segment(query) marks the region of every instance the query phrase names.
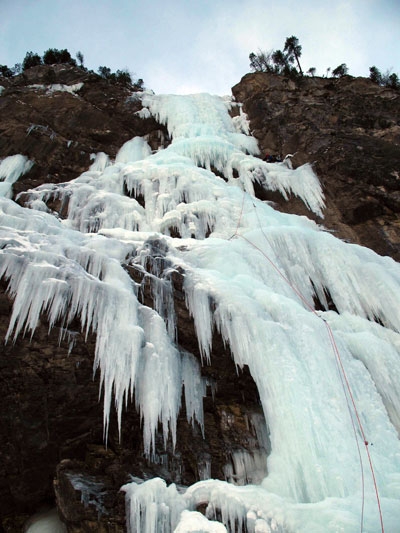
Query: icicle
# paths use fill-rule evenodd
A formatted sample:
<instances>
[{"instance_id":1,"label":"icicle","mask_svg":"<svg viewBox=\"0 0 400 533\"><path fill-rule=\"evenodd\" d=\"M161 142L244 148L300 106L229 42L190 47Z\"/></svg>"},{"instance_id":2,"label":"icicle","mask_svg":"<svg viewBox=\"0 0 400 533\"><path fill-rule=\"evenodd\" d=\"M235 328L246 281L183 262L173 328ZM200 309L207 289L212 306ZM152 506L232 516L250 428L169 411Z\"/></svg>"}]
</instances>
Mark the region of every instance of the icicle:
<instances>
[{"instance_id":1,"label":"icicle","mask_svg":"<svg viewBox=\"0 0 400 533\"><path fill-rule=\"evenodd\" d=\"M352 532L358 529L361 487L357 441L363 445L358 426L354 431L337 355L338 351L365 431L371 441L370 452L380 492L386 532L396 533L400 519L399 364L400 300L400 265L364 248L339 241L306 218L280 213L252 196L255 182L286 197L297 194L311 210L321 216L324 203L321 187L309 164L292 171L284 164L268 164L258 159L256 142L246 134L245 119L232 120L228 113L231 103L210 95L162 96L146 93L141 96L144 107L168 128L172 144L152 155L144 139L133 139L122 148L114 165L100 154L89 170L67 184L43 185L29 192L31 210L23 209L7 199L0 198L0 276L8 281L8 291L14 302L7 339L34 332L41 315L46 314L50 325L65 327L77 317L85 334L96 332L95 368L100 369L104 406L104 429L107 434L111 404L115 402L120 428L122 408L134 396L143 421L145 455L155 457L156 433L161 422L164 442L176 443L176 426L183 384L188 421L203 425L202 400L206 388L197 363L174 344L175 323L168 275L176 268L183 272L186 303L193 317L201 355L207 363L211 360L214 327L228 346L237 367L247 367L257 387L268 428L252 424L268 455L267 475L260 485L239 486L215 480L200 481L183 494L157 479L126 489L131 531L168 533L192 520L201 520L204 528L214 527L196 515L180 514L183 510L193 511L200 503L207 505L207 521L221 516L226 529L307 533L311 531ZM138 303L135 285L121 265L134 265L158 280L154 283L155 311ZM379 523L371 473L363 470L365 502L365 531L376 533ZM259 474L259 457L243 455L238 449L227 477L259 482L246 473L255 467ZM67 219L61 222L43 210L50 197L69 205ZM23 166L20 158L3 164L3 175L12 181ZM328 294L339 313L328 312ZM326 312L313 311L316 296ZM209 457L198 467L207 476Z\"/></svg>"},{"instance_id":2,"label":"icicle","mask_svg":"<svg viewBox=\"0 0 400 533\"><path fill-rule=\"evenodd\" d=\"M174 485L167 487L165 481L156 478L141 484L131 483L120 488L126 493L128 529L130 533L172 533L179 522L180 512L186 509L186 504Z\"/></svg>"},{"instance_id":3,"label":"icicle","mask_svg":"<svg viewBox=\"0 0 400 533\"><path fill-rule=\"evenodd\" d=\"M34 164L25 156L19 154L7 157L0 162L0 197L12 198L12 184L16 182L21 176L29 171Z\"/></svg>"},{"instance_id":4,"label":"icicle","mask_svg":"<svg viewBox=\"0 0 400 533\"><path fill-rule=\"evenodd\" d=\"M194 424L195 419L200 424L203 436L204 438L204 426L203 403L203 399L206 395L207 384L205 379L201 377L201 372L199 363L191 354L184 352L182 355L182 382L184 386L185 400L186 414L188 422Z\"/></svg>"},{"instance_id":5,"label":"icicle","mask_svg":"<svg viewBox=\"0 0 400 533\"><path fill-rule=\"evenodd\" d=\"M92 154L92 155L91 159L95 160L89 168L89 170L103 172L105 168L111 164L110 161L109 157L106 153L102 152L100 152L96 154Z\"/></svg>"}]
</instances>

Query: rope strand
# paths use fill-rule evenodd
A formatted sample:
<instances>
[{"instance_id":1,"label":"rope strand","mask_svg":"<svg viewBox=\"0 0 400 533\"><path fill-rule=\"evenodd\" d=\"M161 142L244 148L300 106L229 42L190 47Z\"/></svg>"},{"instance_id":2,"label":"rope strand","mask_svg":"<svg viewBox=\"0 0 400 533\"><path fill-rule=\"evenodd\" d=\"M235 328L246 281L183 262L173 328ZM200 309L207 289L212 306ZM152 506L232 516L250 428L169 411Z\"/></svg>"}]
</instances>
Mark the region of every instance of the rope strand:
<instances>
[{"instance_id":1,"label":"rope strand","mask_svg":"<svg viewBox=\"0 0 400 533\"><path fill-rule=\"evenodd\" d=\"M358 440L356 428L351 407L352 406L368 459L369 466L372 476L380 521L381 533L384 533L384 528L382 512L377 482L371 457L369 451L368 443L349 382L331 326L328 323L309 303L298 288L284 275L280 269L261 248L239 233L239 229L243 212L246 193L243 190L243 198L241 210L235 233L231 236L229 240L237 236L245 240L248 244L261 253L279 275L291 288L309 310L324 322L335 358L352 426L357 447L360 465L362 492L362 499L360 523L361 533L363 529L365 498L365 487L364 468L362 459L360 446ZM260 230L268 244L272 248L271 244L262 227L257 211L256 204L252 201Z\"/></svg>"}]
</instances>

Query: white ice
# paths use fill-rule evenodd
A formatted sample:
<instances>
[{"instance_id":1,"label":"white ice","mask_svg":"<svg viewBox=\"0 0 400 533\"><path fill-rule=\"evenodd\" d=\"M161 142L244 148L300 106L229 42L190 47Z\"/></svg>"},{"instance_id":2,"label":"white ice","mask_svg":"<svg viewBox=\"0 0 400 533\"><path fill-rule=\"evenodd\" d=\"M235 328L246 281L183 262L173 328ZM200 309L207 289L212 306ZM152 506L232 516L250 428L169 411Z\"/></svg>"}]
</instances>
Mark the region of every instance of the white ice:
<instances>
[{"instance_id":1,"label":"white ice","mask_svg":"<svg viewBox=\"0 0 400 533\"><path fill-rule=\"evenodd\" d=\"M59 517L56 509L52 509L52 510L44 512L38 513L31 517L26 525L25 533L66 533L67 531L66 525L62 522Z\"/></svg>"},{"instance_id":2,"label":"white ice","mask_svg":"<svg viewBox=\"0 0 400 533\"><path fill-rule=\"evenodd\" d=\"M254 181L268 190L280 191L284 198L297 194L312 211L322 216L324 201L319 181L308 164L293 171L285 165L261 162L255 140L249 136L242 108L232 121L228 111L236 104L210 95L172 96L142 95L144 108L167 126L172 143L153 155L144 139L136 138L124 145L113 164L105 155L98 155L90 169L69 183L41 186L29 192L32 210L23 209L5 198L0 203L0 274L9 282L9 292L15 300L8 335L10 341L20 334L34 334L41 313L47 313L50 325L66 327L73 318L80 318L83 331L97 333L95 368L100 368L104 405L104 426L107 433L110 405L115 402L120 422L123 407L133 396L143 419L144 449L148 457L155 454L155 434L161 421L164 438L175 442L182 387L188 420L204 429L202 399L206 391L199 362L178 350L169 271L183 270L186 302L194 322L203 363L212 360L212 334L216 328L230 348L237 367L247 366L257 386L270 437L259 431L260 446L269 447L266 468L268 473L260 485L237 486L221 481L205 480L182 492L158 479L126 487L131 532L171 532L178 526L182 510L196 511L197 505L207 504L207 520L214 520L220 511L225 528L234 531L234 524L245 524L250 532L352 532L360 529L362 490L365 494L364 533L381 531L377 501L364 439L374 468L386 531L396 533L400 518L400 334L400 264L362 247L341 242L307 218L280 213L254 197ZM126 264L153 278L154 311L137 302L137 287L122 266ZM68 217L61 221L44 211L49 198L58 198L68 206ZM237 455L235 467L244 481L256 461ZM325 311L314 311L314 298L318 298ZM328 293L338 312L328 311Z\"/></svg>"},{"instance_id":3,"label":"white ice","mask_svg":"<svg viewBox=\"0 0 400 533\"><path fill-rule=\"evenodd\" d=\"M81 82L79 83L69 85L65 84L52 84L48 85L38 84L32 84L27 87L29 88L37 90L46 90L50 94L56 92L66 92L74 95L83 87L84 83Z\"/></svg>"},{"instance_id":4,"label":"white ice","mask_svg":"<svg viewBox=\"0 0 400 533\"><path fill-rule=\"evenodd\" d=\"M33 162L28 159L27 157L20 154L15 154L17 155L9 156L0 161L0 197L12 198L12 184L16 182L21 176L29 171L33 165Z\"/></svg>"}]
</instances>

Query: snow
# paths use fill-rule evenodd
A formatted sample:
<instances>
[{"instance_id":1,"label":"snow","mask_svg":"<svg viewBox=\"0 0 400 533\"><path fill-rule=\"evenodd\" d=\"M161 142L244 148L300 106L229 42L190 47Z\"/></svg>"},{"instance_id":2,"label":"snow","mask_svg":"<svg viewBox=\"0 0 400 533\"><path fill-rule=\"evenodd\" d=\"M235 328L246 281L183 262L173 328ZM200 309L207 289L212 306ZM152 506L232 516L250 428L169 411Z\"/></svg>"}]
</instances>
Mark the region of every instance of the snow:
<instances>
[{"instance_id":1,"label":"snow","mask_svg":"<svg viewBox=\"0 0 400 533\"><path fill-rule=\"evenodd\" d=\"M248 134L248 124L240 105L206 94L183 96L142 94L143 116L151 115L167 126L172 143L153 154L145 139L135 137L122 147L114 163L105 153L96 154L89 170L70 182L56 185L45 184L29 192L30 211L5 198L0 199L0 276L7 281L14 304L7 336L9 343L22 334L33 335L41 315L47 313L50 326L59 325L66 331L72 320L79 317L84 333L96 332L95 370L99 368L104 402L104 429L106 438L110 408L115 403L121 428L123 408L133 397L142 419L145 456L155 459L155 438L160 422L164 439L176 443L176 427L183 387L187 420L205 430L202 402L209 384L201 376L201 364L211 360L213 331L217 329L230 349L237 368L247 366L256 384L269 431L256 419L251 421L257 435L258 452L244 454L238 449L225 471L229 482L205 479L184 490L156 479L125 485L130 532L203 531L231 531L244 524L250 532L352 532L360 529L361 495L365 493L363 532L380 532L380 521L368 453L376 475L386 532L396 533L400 519L400 308L400 265L388 257L381 257L370 250L338 240L308 218L281 213L253 196L255 181L267 190L279 191L285 198L296 194L311 211L322 217L325 198L310 164L293 170L284 163L267 164L257 157L258 145ZM177 346L171 272L183 271L186 303L194 321L202 362ZM127 275L126 265L151 278L155 309L151 309L138 302L138 285ZM46 211L46 201L56 198L69 208L65 221ZM204 457L198 467L202 477L210 476L212 458ZM206 504L206 519L195 513L199 504ZM324 311L314 311L314 297L320 301ZM338 311L328 311L327 293ZM239 113L232 119L227 111L235 109Z\"/></svg>"},{"instance_id":2,"label":"snow","mask_svg":"<svg viewBox=\"0 0 400 533\"><path fill-rule=\"evenodd\" d=\"M39 90L46 90L50 94L56 92L67 92L74 95L83 87L84 83L80 82L75 84L70 85L64 84L52 84L48 85L38 84L32 84L27 87L29 88Z\"/></svg>"},{"instance_id":3,"label":"snow","mask_svg":"<svg viewBox=\"0 0 400 533\"><path fill-rule=\"evenodd\" d=\"M185 510L181 514L180 521L174 531L174 533L226 533L227 531L223 524L213 521L208 520L205 516L198 512Z\"/></svg>"}]
</instances>

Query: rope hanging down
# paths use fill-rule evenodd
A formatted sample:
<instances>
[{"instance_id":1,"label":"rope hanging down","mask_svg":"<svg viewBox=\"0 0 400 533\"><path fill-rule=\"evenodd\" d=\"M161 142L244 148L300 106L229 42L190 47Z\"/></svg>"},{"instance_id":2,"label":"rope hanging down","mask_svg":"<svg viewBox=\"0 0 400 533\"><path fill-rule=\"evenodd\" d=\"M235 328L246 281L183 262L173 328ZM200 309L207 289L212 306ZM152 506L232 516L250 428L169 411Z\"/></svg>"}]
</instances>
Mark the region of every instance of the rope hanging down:
<instances>
[{"instance_id":1,"label":"rope hanging down","mask_svg":"<svg viewBox=\"0 0 400 533\"><path fill-rule=\"evenodd\" d=\"M359 442L357 436L356 426L351 407L353 407L354 414L363 442L368 459L369 466L373 481L380 521L381 533L384 533L384 529L383 518L377 482L371 456L370 457L369 446L349 382L331 326L328 323L309 303L298 288L285 276L279 268L261 248L239 233L239 229L244 210L244 206L247 192L243 191L243 197L241 209L235 232L228 240L238 237L244 240L255 249L259 251L279 275L289 286L311 312L324 322L335 358L344 393L357 447L360 465L362 492L362 499L360 523L362 533L363 529L365 497L365 488L364 469ZM254 200L252 203L258 222L259 228L267 243L272 248L271 244L262 227Z\"/></svg>"}]
</instances>

